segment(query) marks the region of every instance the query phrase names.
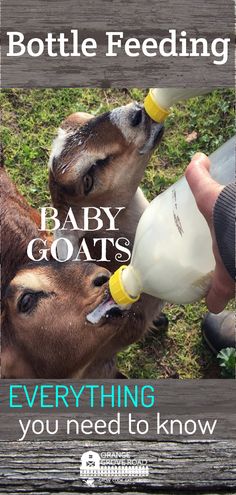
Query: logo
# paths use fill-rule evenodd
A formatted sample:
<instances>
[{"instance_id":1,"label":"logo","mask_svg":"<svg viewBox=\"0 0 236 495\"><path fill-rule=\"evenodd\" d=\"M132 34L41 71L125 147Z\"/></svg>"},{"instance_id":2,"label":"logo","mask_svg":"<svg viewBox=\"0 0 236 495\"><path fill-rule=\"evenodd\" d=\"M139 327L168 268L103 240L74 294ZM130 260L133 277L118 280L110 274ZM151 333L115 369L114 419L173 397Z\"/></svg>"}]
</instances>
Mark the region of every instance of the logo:
<instances>
[{"instance_id":1,"label":"logo","mask_svg":"<svg viewBox=\"0 0 236 495\"><path fill-rule=\"evenodd\" d=\"M94 483L95 479L113 479L142 478L147 478L149 475L149 470L146 459L132 456L132 454L128 452L102 452L98 453L91 450L82 454L81 458L80 477L85 481L88 486L95 486Z\"/></svg>"}]
</instances>

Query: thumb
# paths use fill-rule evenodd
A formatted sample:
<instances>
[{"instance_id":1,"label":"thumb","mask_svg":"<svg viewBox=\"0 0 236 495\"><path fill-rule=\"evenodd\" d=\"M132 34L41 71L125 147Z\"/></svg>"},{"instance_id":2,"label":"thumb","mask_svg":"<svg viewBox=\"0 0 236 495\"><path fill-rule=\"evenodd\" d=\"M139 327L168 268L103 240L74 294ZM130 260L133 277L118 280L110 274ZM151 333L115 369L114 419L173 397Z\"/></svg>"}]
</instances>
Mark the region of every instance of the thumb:
<instances>
[{"instance_id":1,"label":"thumb","mask_svg":"<svg viewBox=\"0 0 236 495\"><path fill-rule=\"evenodd\" d=\"M235 289L235 285L233 279L231 279L224 266L216 262L216 266L214 272L210 289L206 297L206 303L208 308L210 312L214 313L218 313L222 311L230 300L234 297Z\"/></svg>"},{"instance_id":2,"label":"thumb","mask_svg":"<svg viewBox=\"0 0 236 495\"><path fill-rule=\"evenodd\" d=\"M218 291L217 286L213 285L210 289L206 297L206 304L210 312L217 314L223 311L230 299L230 298Z\"/></svg>"},{"instance_id":3,"label":"thumb","mask_svg":"<svg viewBox=\"0 0 236 495\"><path fill-rule=\"evenodd\" d=\"M201 212L208 220L211 215L213 207L218 196L222 189L220 185L212 179L209 173L210 161L208 157L203 153L198 152L194 155L190 163L187 168L185 173L186 179L191 189L196 201L198 207Z\"/></svg>"}]
</instances>

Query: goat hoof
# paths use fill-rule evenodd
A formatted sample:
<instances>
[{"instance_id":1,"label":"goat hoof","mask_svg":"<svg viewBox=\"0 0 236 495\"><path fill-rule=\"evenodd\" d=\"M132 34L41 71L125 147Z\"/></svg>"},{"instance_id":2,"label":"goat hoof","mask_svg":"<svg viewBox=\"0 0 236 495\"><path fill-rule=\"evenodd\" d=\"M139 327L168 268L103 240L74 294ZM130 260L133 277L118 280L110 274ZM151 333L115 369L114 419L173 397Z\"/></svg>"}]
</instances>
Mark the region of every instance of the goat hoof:
<instances>
[{"instance_id":1,"label":"goat hoof","mask_svg":"<svg viewBox=\"0 0 236 495\"><path fill-rule=\"evenodd\" d=\"M167 331L169 323L168 317L163 313L161 313L158 319L154 320L153 323L154 327L158 329L165 329Z\"/></svg>"}]
</instances>

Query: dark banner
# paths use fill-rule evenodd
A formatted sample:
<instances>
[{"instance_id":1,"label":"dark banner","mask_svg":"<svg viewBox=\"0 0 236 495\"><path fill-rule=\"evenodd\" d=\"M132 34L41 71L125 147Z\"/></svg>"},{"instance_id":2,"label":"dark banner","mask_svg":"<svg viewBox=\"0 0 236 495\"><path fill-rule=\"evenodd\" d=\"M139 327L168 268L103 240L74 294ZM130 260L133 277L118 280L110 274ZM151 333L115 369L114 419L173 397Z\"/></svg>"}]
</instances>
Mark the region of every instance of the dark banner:
<instances>
[{"instance_id":1,"label":"dark banner","mask_svg":"<svg viewBox=\"0 0 236 495\"><path fill-rule=\"evenodd\" d=\"M235 408L235 398L236 384L235 380L212 380L202 381L198 380L178 381L174 380L142 381L129 380L85 381L70 382L66 380L61 382L14 381L14 383L2 382L1 393L1 412L0 441L7 440L19 441L40 440L56 441L61 440L133 440L173 441L182 440L211 440L236 439Z\"/></svg>"},{"instance_id":2,"label":"dark banner","mask_svg":"<svg viewBox=\"0 0 236 495\"><path fill-rule=\"evenodd\" d=\"M107 1L84 1L38 0L33 2L29 0L8 0L2 2L2 83L4 87L121 87L174 86L226 87L234 84L234 1L228 1L223 3L219 0L207 2L200 0L193 2L186 0L178 0L173 3L171 0L142 2L131 1L124 4L121 0Z\"/></svg>"}]
</instances>

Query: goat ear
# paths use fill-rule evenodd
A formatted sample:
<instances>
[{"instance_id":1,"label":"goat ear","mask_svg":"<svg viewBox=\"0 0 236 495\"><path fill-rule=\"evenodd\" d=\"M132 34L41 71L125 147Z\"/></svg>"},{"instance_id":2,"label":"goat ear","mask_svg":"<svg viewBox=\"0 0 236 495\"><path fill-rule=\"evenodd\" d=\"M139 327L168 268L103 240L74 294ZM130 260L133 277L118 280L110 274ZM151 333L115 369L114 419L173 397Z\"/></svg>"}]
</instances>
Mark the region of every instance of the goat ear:
<instances>
[{"instance_id":1,"label":"goat ear","mask_svg":"<svg viewBox=\"0 0 236 495\"><path fill-rule=\"evenodd\" d=\"M26 378L34 378L36 377L35 373L33 369L24 357L21 351L20 351L14 346L9 346L2 349L1 354L1 378L9 379Z\"/></svg>"},{"instance_id":2,"label":"goat ear","mask_svg":"<svg viewBox=\"0 0 236 495\"><path fill-rule=\"evenodd\" d=\"M65 129L68 127L74 126L77 127L84 124L94 117L94 116L88 113L84 112L75 112L67 117L63 122L61 127Z\"/></svg>"}]
</instances>

